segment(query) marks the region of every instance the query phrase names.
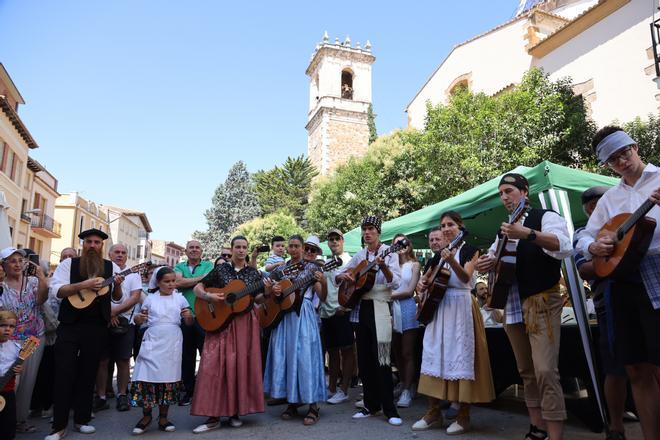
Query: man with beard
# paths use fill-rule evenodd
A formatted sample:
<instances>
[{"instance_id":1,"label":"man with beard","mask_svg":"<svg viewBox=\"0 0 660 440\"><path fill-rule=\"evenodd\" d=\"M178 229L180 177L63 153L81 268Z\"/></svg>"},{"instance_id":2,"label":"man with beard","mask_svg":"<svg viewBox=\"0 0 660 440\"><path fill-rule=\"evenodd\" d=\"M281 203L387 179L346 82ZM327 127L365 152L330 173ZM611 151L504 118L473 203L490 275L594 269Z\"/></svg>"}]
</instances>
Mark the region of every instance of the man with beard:
<instances>
[{"instance_id":1,"label":"man with beard","mask_svg":"<svg viewBox=\"0 0 660 440\"><path fill-rule=\"evenodd\" d=\"M102 258L103 241L108 238L108 234L96 229L90 229L80 233L79 237L83 242L82 256L68 259L61 262L54 273L50 287L50 296L60 301L59 322L55 351L54 417L51 434L45 440L60 440L66 435L70 408L74 409L74 430L90 435L96 429L88 424L91 419L93 388L102 348L107 345L108 325L111 319L111 299L118 301L122 299L122 291L120 287L123 277L115 275L114 284L107 294L100 296L85 308L76 309L67 298L86 289L98 291L102 286L102 279L111 277L121 271L113 262Z\"/></svg>"}]
</instances>

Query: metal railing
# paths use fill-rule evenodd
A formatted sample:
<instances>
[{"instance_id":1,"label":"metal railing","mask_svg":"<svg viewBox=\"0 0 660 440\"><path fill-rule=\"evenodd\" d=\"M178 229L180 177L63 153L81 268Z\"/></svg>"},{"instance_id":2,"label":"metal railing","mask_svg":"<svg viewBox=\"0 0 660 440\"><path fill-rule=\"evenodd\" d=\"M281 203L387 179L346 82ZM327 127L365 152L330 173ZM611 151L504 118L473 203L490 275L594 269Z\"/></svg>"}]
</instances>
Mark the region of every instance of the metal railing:
<instances>
[{"instance_id":1,"label":"metal railing","mask_svg":"<svg viewBox=\"0 0 660 440\"><path fill-rule=\"evenodd\" d=\"M44 214L45 215L32 216L31 220L31 224L32 228L41 228L47 230L61 236L61 224L49 216Z\"/></svg>"}]
</instances>

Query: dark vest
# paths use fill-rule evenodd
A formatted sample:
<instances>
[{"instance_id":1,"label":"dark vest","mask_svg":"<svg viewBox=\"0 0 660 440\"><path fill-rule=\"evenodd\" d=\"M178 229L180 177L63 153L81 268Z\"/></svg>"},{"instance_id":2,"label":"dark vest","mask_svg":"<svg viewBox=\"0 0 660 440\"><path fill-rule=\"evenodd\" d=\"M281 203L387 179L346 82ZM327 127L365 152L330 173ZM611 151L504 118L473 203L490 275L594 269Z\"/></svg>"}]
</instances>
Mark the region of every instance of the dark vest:
<instances>
[{"instance_id":1,"label":"dark vest","mask_svg":"<svg viewBox=\"0 0 660 440\"><path fill-rule=\"evenodd\" d=\"M61 301L58 319L61 323L70 324L80 322L106 325L110 321L111 309L111 298L113 291L114 285L111 285L108 293L100 297L87 307L83 309L77 309L71 305L67 299ZM80 274L80 256L72 259L71 263L70 280L71 284L79 283L86 280ZM104 271L103 278L110 278L113 274L113 266L112 262L108 260L104 260Z\"/></svg>"},{"instance_id":2,"label":"dark vest","mask_svg":"<svg viewBox=\"0 0 660 440\"><path fill-rule=\"evenodd\" d=\"M521 300L544 291L552 287L558 283L560 278L561 264L561 260L558 260L546 254L541 247L534 243L524 239L518 241L516 260L516 274L519 290ZM542 218L544 214L550 210L537 209L535 208L529 211L526 219L522 225L537 231L542 231Z\"/></svg>"}]
</instances>

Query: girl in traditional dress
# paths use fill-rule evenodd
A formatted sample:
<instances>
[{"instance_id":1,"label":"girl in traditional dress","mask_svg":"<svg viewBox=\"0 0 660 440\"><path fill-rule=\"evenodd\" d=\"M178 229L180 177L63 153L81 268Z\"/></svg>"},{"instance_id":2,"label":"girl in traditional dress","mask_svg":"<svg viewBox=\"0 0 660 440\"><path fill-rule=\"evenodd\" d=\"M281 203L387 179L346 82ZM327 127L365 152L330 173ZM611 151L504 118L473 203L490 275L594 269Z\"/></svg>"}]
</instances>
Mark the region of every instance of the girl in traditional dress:
<instances>
[{"instance_id":1,"label":"girl in traditional dress","mask_svg":"<svg viewBox=\"0 0 660 440\"><path fill-rule=\"evenodd\" d=\"M469 403L489 402L495 397L484 328L478 304L471 294L474 283L474 272L479 250L464 242L457 248L450 251L446 248L441 250L440 259L449 266L450 276L446 293L436 312L434 319L427 325L424 336L421 372L418 391L429 396L429 409L426 415L412 426L414 430L421 430L442 422L442 416L439 406L439 399L450 401L451 405L446 414L447 419L454 420L447 429L447 434L460 434L469 430ZM442 214L440 227L446 242L450 243L458 234L463 223L459 213L450 211ZM425 289L434 281L425 276L417 287L421 290Z\"/></svg>"},{"instance_id":2,"label":"girl in traditional dress","mask_svg":"<svg viewBox=\"0 0 660 440\"><path fill-rule=\"evenodd\" d=\"M397 407L410 407L412 400L412 384L415 374L415 370L417 331L419 324L416 319L416 302L413 296L420 276L420 265L415 258L412 246L408 246L398 252L401 271L401 278L398 289L392 291L393 326L392 343L392 352L399 374L401 393L397 403ZM408 240L404 234L397 234L391 243L395 244L403 240Z\"/></svg>"},{"instance_id":3,"label":"girl in traditional dress","mask_svg":"<svg viewBox=\"0 0 660 440\"><path fill-rule=\"evenodd\" d=\"M229 417L229 422L232 427L239 427L243 424L239 416L264 412L264 399L263 395L260 338L260 328L254 307L249 312L234 317L226 328L218 332L210 332L206 333L191 411L192 415L209 417L205 423L195 428L193 433L201 433L220 428L221 417ZM196 296L207 301L219 302L224 300L224 293L207 293L206 288L222 288L234 280L241 280L247 285L260 281L263 277L258 270L250 266L246 260L248 245L247 239L242 236L236 236L231 240L232 255L230 261L217 265L194 289ZM266 290L270 288L270 283L265 279Z\"/></svg>"},{"instance_id":4,"label":"girl in traditional dress","mask_svg":"<svg viewBox=\"0 0 660 440\"><path fill-rule=\"evenodd\" d=\"M286 398L288 403L286 410L281 415L282 419L289 420L297 415L297 408L305 404L309 405L308 411L303 420L304 425L313 425L319 420L319 407L317 402L326 400L326 385L320 336L316 313L312 303L315 292L321 301L325 301L327 292L325 277L314 262L321 253L318 236L311 236L303 243L302 236L294 235L289 239L288 252L291 258L284 267L300 262L302 258L302 252L304 247L305 270L298 274L294 281L313 272L315 281L303 293L303 301L299 312L293 311L286 314L271 334L266 363L264 382L264 390L273 398ZM273 293L281 293L281 287L277 283L273 287Z\"/></svg>"},{"instance_id":5,"label":"girl in traditional dress","mask_svg":"<svg viewBox=\"0 0 660 440\"><path fill-rule=\"evenodd\" d=\"M187 301L176 289L176 275L170 267L160 267L151 277L150 288L158 288L153 294L148 296L142 305L141 312L133 317L138 326L147 321L148 327L143 338L139 354L136 360L130 392L132 406L143 406L143 416L133 430L133 435L143 434L152 420L152 408L159 406L159 418L158 427L161 431L174 432L176 427L167 419L169 405L176 404L181 388L181 364L183 339L180 325L182 317L186 325L193 325L193 317Z\"/></svg>"}]
</instances>

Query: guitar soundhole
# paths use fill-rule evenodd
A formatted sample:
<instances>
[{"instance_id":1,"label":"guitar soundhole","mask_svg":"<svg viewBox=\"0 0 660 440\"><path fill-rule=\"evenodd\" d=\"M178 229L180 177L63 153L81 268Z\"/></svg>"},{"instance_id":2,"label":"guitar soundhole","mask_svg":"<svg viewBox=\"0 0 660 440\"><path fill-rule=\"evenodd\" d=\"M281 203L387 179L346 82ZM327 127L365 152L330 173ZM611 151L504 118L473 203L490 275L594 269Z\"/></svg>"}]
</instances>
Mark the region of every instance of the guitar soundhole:
<instances>
[{"instance_id":1,"label":"guitar soundhole","mask_svg":"<svg viewBox=\"0 0 660 440\"><path fill-rule=\"evenodd\" d=\"M236 301L236 296L234 293L230 293L226 295L225 299L226 303L231 305L232 304Z\"/></svg>"}]
</instances>

